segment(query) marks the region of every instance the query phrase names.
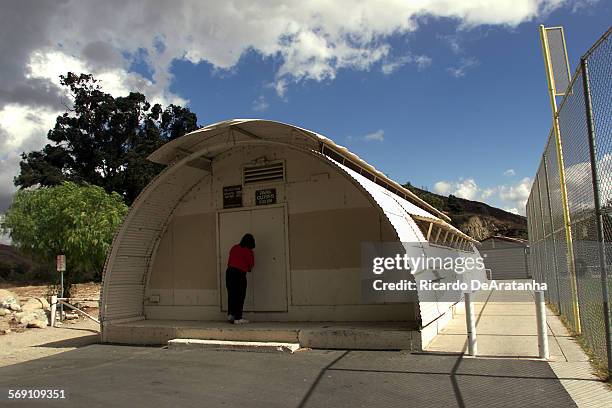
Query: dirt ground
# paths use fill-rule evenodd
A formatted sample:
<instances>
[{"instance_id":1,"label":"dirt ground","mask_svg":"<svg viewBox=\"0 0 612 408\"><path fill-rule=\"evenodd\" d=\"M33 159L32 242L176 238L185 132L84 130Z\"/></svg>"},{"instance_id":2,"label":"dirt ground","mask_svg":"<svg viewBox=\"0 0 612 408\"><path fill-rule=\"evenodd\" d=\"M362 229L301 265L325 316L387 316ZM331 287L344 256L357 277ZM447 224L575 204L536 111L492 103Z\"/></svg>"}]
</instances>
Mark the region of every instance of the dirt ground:
<instances>
[{"instance_id":1,"label":"dirt ground","mask_svg":"<svg viewBox=\"0 0 612 408\"><path fill-rule=\"evenodd\" d=\"M72 350L90 344L98 343L100 340L99 325L88 319L78 319L73 322L66 322L59 327L33 328L27 329L20 332L13 332L0 336L0 367L2 367L37 359Z\"/></svg>"},{"instance_id":2,"label":"dirt ground","mask_svg":"<svg viewBox=\"0 0 612 408\"><path fill-rule=\"evenodd\" d=\"M44 329L19 327L12 325L10 333L0 335L0 367L36 359L71 350L85 345L99 342L99 325L89 319L82 317L72 320L66 320L56 328L48 327ZM90 283L76 284L73 290L73 297L79 298L96 299L92 301L80 302L79 307L85 312L95 317L99 316L98 301L100 294L100 283ZM16 294L22 302L33 297L49 297L54 291L53 286L43 285L16 286L12 284L2 283L0 288L9 290Z\"/></svg>"},{"instance_id":3,"label":"dirt ground","mask_svg":"<svg viewBox=\"0 0 612 408\"><path fill-rule=\"evenodd\" d=\"M33 297L46 297L51 296L54 292L54 285L41 285L19 286L9 283L0 283L0 289L6 289L13 292L23 299ZM72 297L80 298L91 298L98 299L100 296L101 283L90 282L88 283L82 283L74 285Z\"/></svg>"}]
</instances>

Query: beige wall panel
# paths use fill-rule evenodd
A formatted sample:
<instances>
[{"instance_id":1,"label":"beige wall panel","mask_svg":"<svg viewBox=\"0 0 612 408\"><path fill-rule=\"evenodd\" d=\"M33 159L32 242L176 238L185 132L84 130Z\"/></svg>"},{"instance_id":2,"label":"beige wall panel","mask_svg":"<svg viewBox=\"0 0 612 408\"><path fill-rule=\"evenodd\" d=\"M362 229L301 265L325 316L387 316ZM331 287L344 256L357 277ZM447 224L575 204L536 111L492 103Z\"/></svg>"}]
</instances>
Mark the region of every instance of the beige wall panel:
<instances>
[{"instance_id":1,"label":"beige wall panel","mask_svg":"<svg viewBox=\"0 0 612 408\"><path fill-rule=\"evenodd\" d=\"M211 186L211 182L212 178L210 177L205 177L187 194L183 198L177 207L174 215L177 216L190 215L195 214L212 212L214 208L213 197Z\"/></svg>"},{"instance_id":2,"label":"beige wall panel","mask_svg":"<svg viewBox=\"0 0 612 408\"><path fill-rule=\"evenodd\" d=\"M150 287L145 290L145 294L144 305L174 305L174 289L170 288L171 289L150 288ZM159 302L157 303L151 302L150 299L154 296L159 296Z\"/></svg>"},{"instance_id":3,"label":"beige wall panel","mask_svg":"<svg viewBox=\"0 0 612 408\"><path fill-rule=\"evenodd\" d=\"M153 263L150 276L149 278L148 287L152 289L169 289L173 288L173 272L172 249L173 234L172 233L172 225L169 225L163 236L153 257Z\"/></svg>"},{"instance_id":4,"label":"beige wall panel","mask_svg":"<svg viewBox=\"0 0 612 408\"><path fill-rule=\"evenodd\" d=\"M255 190L272 187L277 189L277 203L288 202L291 265L292 271L291 282L293 305L314 305L320 309L300 309L299 313L287 313L297 319L325 319L323 308L338 305L353 305L360 308L360 279L361 245L362 241L396 240L395 231L362 191L343 176L337 168L300 151L267 145L238 148L223 155L213 162L213 176L203 176L190 192L186 194L178 205L168 229L161 241L154 262L147 295L159 295L159 304L144 302L152 308L175 305L179 311L186 307L210 307L205 314L208 318L220 316L217 275L216 228L215 212L222 208L222 186L242 184L242 166L263 157L269 160L284 160L286 167L286 183L255 184L243 188L243 207L253 206ZM342 311L337 317L345 316L348 320L359 320L358 316ZM372 305L375 309L365 314L373 316L381 309L379 305ZM272 314L269 319L278 320Z\"/></svg>"},{"instance_id":5,"label":"beige wall panel","mask_svg":"<svg viewBox=\"0 0 612 408\"><path fill-rule=\"evenodd\" d=\"M373 205L360 190L347 180L343 178L324 178L320 173L314 177L316 181L293 182L287 185L286 194L287 200L290 204L289 211L292 214L322 210L338 209L343 208L352 208L369 207Z\"/></svg>"},{"instance_id":6,"label":"beige wall panel","mask_svg":"<svg viewBox=\"0 0 612 408\"><path fill-rule=\"evenodd\" d=\"M205 214L185 216L177 216L173 218L173 253L174 289L217 289L216 256L216 237L215 214Z\"/></svg>"},{"instance_id":7,"label":"beige wall panel","mask_svg":"<svg viewBox=\"0 0 612 408\"><path fill-rule=\"evenodd\" d=\"M328 164L323 160L311 156L305 153L291 149L287 149L285 155L287 162L287 180L289 183L306 181L311 179L313 175L328 173L330 178L339 178L338 169Z\"/></svg>"},{"instance_id":8,"label":"beige wall panel","mask_svg":"<svg viewBox=\"0 0 612 408\"><path fill-rule=\"evenodd\" d=\"M295 214L289 214L289 234L291 269L334 269L359 268L361 261L361 244L365 241L378 241L380 236L380 227L378 210L374 208L361 208L357 209L332 210Z\"/></svg>"},{"instance_id":9,"label":"beige wall panel","mask_svg":"<svg viewBox=\"0 0 612 408\"><path fill-rule=\"evenodd\" d=\"M291 274L292 290L292 305L355 305L360 304L361 291L360 274L360 268L354 268L352 269L328 270L317 269L315 270L292 270Z\"/></svg>"},{"instance_id":10,"label":"beige wall panel","mask_svg":"<svg viewBox=\"0 0 612 408\"><path fill-rule=\"evenodd\" d=\"M219 305L218 290L214 289L174 289L174 305L178 306L187 305L216 306L218 309Z\"/></svg>"}]
</instances>

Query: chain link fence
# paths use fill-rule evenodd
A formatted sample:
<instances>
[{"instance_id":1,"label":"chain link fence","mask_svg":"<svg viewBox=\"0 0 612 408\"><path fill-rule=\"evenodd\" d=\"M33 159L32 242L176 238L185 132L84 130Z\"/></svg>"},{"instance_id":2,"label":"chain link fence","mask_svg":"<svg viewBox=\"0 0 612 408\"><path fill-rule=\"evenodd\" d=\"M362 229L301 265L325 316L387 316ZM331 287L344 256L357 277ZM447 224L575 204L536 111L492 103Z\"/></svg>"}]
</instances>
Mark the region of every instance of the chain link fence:
<instances>
[{"instance_id":1,"label":"chain link fence","mask_svg":"<svg viewBox=\"0 0 612 408\"><path fill-rule=\"evenodd\" d=\"M583 57L571 80L558 110L559 147L554 126L550 133L526 206L529 239L531 245L530 266L536 280L547 283L547 301L566 320L598 366L610 373L612 358L610 354L610 295L612 285L612 27L603 35ZM563 199L564 188L567 196L566 204Z\"/></svg>"}]
</instances>

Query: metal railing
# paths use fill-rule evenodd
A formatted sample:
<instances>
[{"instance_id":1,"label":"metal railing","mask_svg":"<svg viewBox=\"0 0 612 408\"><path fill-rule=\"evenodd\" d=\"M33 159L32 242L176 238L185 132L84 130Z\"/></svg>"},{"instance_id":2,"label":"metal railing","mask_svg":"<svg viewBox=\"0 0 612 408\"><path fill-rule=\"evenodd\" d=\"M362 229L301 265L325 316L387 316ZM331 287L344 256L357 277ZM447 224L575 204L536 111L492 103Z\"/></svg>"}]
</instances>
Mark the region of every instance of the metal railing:
<instances>
[{"instance_id":1,"label":"metal railing","mask_svg":"<svg viewBox=\"0 0 612 408\"><path fill-rule=\"evenodd\" d=\"M50 310L50 326L55 327L56 320L57 316L57 306L65 306L70 309L99 324L100 324L100 320L96 318L69 303L71 301L99 301L99 299L77 298L61 298L54 295L51 297ZM64 315L63 311L60 311L60 320L62 320Z\"/></svg>"},{"instance_id":2,"label":"metal railing","mask_svg":"<svg viewBox=\"0 0 612 408\"><path fill-rule=\"evenodd\" d=\"M598 366L610 373L612 362L610 323L610 293L612 289L612 168L612 37L612 28L605 33L581 59L560 105L528 199L526 208L529 238L531 246L530 266L536 280L547 283L546 301L559 312Z\"/></svg>"}]
</instances>

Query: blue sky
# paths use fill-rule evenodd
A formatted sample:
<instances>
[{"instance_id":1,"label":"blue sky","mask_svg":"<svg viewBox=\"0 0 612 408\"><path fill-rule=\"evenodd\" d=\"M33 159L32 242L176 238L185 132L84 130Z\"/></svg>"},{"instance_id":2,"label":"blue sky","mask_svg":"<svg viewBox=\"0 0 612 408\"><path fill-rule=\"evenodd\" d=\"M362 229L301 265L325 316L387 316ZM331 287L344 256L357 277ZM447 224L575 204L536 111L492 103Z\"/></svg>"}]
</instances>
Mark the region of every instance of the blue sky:
<instances>
[{"instance_id":1,"label":"blue sky","mask_svg":"<svg viewBox=\"0 0 612 408\"><path fill-rule=\"evenodd\" d=\"M521 213L551 124L550 111L537 24L564 25L572 71L582 53L610 26L612 6L606 1L523 0L487 2L469 1L445 3L433 0L417 2L316 2L316 11L309 9L313 2L227 2L134 3L112 7L86 1L33 10L12 10L32 24L47 25L12 47L7 59L16 76L0 83L0 92L16 83L30 84L33 78L56 86L59 72L86 70L101 78L106 91L121 95L132 89L142 91L153 100L188 104L203 125L231 118L266 118L294 124L322 133L348 148L400 183L409 182L445 194L453 193ZM59 111L57 104L14 98L0 101L0 179L6 187L14 175L19 151L39 148L45 143L44 134ZM12 186L0 193L10 199ZM25 30L24 24L5 30Z\"/></svg>"},{"instance_id":2,"label":"blue sky","mask_svg":"<svg viewBox=\"0 0 612 408\"><path fill-rule=\"evenodd\" d=\"M550 126L550 109L538 30L539 24L564 26L572 70L583 52L608 28L612 11L609 4L603 3L577 10L561 9L542 20L523 23L513 28L488 26L465 30L459 29L457 22L449 19L431 19L423 24L421 29L411 34L393 36L391 41L395 55L411 53L428 56L432 62L425 68L405 64L388 75L376 66L366 71L339 70L335 78L321 81L309 80L290 85L282 98L270 85L274 80L276 58L264 58L256 52L247 52L230 72L217 70L207 63L176 62L171 70L175 78L171 90L188 99L190 108L197 113L201 123L209 123L235 117L258 117L291 123L319 132L346 146L395 180L426 187L433 191L437 182L459 183L473 178L480 190L470 197L470 188L462 192L467 198L482 199L503 208L518 208L512 200L503 200L497 193L487 197L486 190L519 185L524 178L535 174ZM383 133L382 139L364 136ZM458 185L450 191L462 191Z\"/></svg>"}]
</instances>

